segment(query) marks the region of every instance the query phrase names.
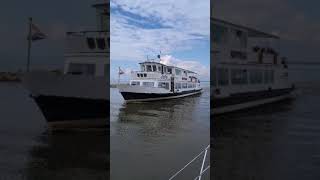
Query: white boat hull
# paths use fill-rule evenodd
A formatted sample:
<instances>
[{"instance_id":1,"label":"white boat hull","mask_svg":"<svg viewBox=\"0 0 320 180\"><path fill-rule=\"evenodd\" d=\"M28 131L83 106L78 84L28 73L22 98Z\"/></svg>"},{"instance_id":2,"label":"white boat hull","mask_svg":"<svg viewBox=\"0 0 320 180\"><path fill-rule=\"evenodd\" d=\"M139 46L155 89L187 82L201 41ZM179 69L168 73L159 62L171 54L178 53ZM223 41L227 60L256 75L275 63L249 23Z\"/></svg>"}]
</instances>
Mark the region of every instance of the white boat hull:
<instances>
[{"instance_id":1,"label":"white boat hull","mask_svg":"<svg viewBox=\"0 0 320 180\"><path fill-rule=\"evenodd\" d=\"M123 97L127 102L134 102L153 101L178 98L194 95L202 92L202 89L200 88L189 89L182 91L171 92L170 90L167 90L163 88L146 87L138 86L131 86L128 85L124 86L118 86L119 90Z\"/></svg>"}]
</instances>

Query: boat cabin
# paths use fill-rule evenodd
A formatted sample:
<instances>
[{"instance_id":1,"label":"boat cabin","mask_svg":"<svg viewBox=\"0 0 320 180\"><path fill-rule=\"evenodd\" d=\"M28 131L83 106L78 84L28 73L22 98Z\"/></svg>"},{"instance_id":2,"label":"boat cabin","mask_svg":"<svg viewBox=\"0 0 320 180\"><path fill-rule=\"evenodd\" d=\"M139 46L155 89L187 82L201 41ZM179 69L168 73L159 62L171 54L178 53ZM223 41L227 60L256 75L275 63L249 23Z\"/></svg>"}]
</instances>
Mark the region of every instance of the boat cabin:
<instances>
[{"instance_id":1,"label":"boat cabin","mask_svg":"<svg viewBox=\"0 0 320 180\"><path fill-rule=\"evenodd\" d=\"M248 63L271 64L278 64L279 58L279 37L275 35L262 32L258 30L224 21L219 19L211 18L211 32L211 40L213 44L211 52L216 63L224 62L227 63Z\"/></svg>"},{"instance_id":2,"label":"boat cabin","mask_svg":"<svg viewBox=\"0 0 320 180\"><path fill-rule=\"evenodd\" d=\"M99 76L103 76L107 77L109 74L109 58L110 38L109 26L106 21L109 17L109 3L102 2L92 6L96 9L97 23L97 30L93 31L67 32L66 40L65 55L65 62L64 73L67 74L80 75Z\"/></svg>"},{"instance_id":3,"label":"boat cabin","mask_svg":"<svg viewBox=\"0 0 320 180\"><path fill-rule=\"evenodd\" d=\"M279 47L279 38L278 36L262 32L254 29L213 18L211 20L211 36L213 43L212 49L211 49L213 71L211 74L211 82L213 87L220 88L214 93L219 94L227 93L227 90L222 91L221 88L228 88L237 91L241 91L245 92L250 90L259 89L268 89L272 88L277 84L285 84L284 82L288 81L288 75L286 61L282 58L280 58Z\"/></svg>"},{"instance_id":4,"label":"boat cabin","mask_svg":"<svg viewBox=\"0 0 320 180\"><path fill-rule=\"evenodd\" d=\"M157 62L146 61L146 62L139 63L140 67L140 71L136 71L131 73L132 79L130 82L130 86L144 86L149 87L164 88L172 91L176 90L178 91L184 89L191 89L196 88L200 86L200 82L197 77L197 73L181 68L173 66L170 66Z\"/></svg>"}]
</instances>

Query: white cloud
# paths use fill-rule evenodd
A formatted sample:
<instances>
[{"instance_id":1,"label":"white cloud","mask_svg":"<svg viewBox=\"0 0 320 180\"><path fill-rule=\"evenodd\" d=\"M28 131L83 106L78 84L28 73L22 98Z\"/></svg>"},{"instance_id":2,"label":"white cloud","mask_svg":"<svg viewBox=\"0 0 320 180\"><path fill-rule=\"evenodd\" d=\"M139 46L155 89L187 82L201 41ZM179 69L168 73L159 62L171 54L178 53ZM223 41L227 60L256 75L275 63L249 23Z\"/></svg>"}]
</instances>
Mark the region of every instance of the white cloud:
<instances>
[{"instance_id":1,"label":"white cloud","mask_svg":"<svg viewBox=\"0 0 320 180\"><path fill-rule=\"evenodd\" d=\"M186 0L180 0L176 1L172 0L150 1L151 0L116 0L111 0L111 8L120 8L126 12L136 15L143 18L135 18L119 13L111 13L110 23L111 31L111 60L127 60L140 61L145 58L146 55L154 55L160 51L168 53L171 53L175 51L192 49L193 46L200 40L209 40L210 28L210 11L209 0L196 1ZM171 28L145 28L128 23L131 22L146 23L151 19L155 19L155 22L159 23L163 26Z\"/></svg>"}]
</instances>

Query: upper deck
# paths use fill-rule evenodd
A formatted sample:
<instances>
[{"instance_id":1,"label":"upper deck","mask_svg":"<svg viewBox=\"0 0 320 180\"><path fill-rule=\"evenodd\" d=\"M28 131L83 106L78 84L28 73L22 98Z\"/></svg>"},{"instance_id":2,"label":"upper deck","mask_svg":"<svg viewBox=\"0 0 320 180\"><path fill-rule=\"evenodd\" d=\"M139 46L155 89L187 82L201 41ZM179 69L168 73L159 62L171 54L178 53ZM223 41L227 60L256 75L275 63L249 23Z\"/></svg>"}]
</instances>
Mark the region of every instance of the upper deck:
<instances>
[{"instance_id":1,"label":"upper deck","mask_svg":"<svg viewBox=\"0 0 320 180\"><path fill-rule=\"evenodd\" d=\"M66 32L66 42L65 53L66 57L75 56L108 56L109 52L110 44L109 18L109 4L105 1L98 1L92 5L96 10L96 19L97 29L93 30L89 30L74 32Z\"/></svg>"},{"instance_id":2,"label":"upper deck","mask_svg":"<svg viewBox=\"0 0 320 180\"><path fill-rule=\"evenodd\" d=\"M75 32L66 32L65 58L64 73L69 74L81 74L99 76L104 76L106 77L109 73L109 56L110 42L109 19L109 4L105 1L98 1L92 6L96 11L96 29L92 30L88 30Z\"/></svg>"},{"instance_id":3,"label":"upper deck","mask_svg":"<svg viewBox=\"0 0 320 180\"><path fill-rule=\"evenodd\" d=\"M140 64L140 71L136 71L132 72L132 78L135 79L151 79L168 80L172 77L179 81L190 81L193 79L197 79L197 73L181 68L173 66L169 66L158 62L146 61L138 64Z\"/></svg>"},{"instance_id":4,"label":"upper deck","mask_svg":"<svg viewBox=\"0 0 320 180\"><path fill-rule=\"evenodd\" d=\"M81 31L79 32L68 32L67 34L66 41L66 45L65 52L67 56L69 55L73 55L78 54L76 55L82 54L82 55L90 53L98 54L102 55L102 54L106 55L109 51L110 44L109 37L109 32L105 31Z\"/></svg>"},{"instance_id":5,"label":"upper deck","mask_svg":"<svg viewBox=\"0 0 320 180\"><path fill-rule=\"evenodd\" d=\"M269 64L278 64L279 54L280 49L279 46L279 39L281 38L275 35L263 32L252 28L234 24L226 21L213 18L211 18L211 41L214 43L211 47L211 52L216 63L231 63L246 64L250 63Z\"/></svg>"}]
</instances>

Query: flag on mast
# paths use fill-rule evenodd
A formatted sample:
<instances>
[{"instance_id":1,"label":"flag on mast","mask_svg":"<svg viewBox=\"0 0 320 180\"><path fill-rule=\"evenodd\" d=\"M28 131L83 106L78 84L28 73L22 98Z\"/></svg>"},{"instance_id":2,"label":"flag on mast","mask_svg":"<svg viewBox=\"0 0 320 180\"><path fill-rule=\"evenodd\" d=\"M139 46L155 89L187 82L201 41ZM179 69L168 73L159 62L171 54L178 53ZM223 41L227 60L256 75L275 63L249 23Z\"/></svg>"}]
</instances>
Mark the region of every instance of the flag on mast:
<instances>
[{"instance_id":1,"label":"flag on mast","mask_svg":"<svg viewBox=\"0 0 320 180\"><path fill-rule=\"evenodd\" d=\"M31 40L34 41L41 40L47 38L47 35L42 32L39 27L32 22L31 21L30 27L31 25L31 30L30 34Z\"/></svg>"},{"instance_id":2,"label":"flag on mast","mask_svg":"<svg viewBox=\"0 0 320 180\"><path fill-rule=\"evenodd\" d=\"M32 22L32 18L30 16L29 20L29 24L28 22L29 27L29 31L27 39L28 41L27 64L26 71L29 72L30 68L31 51L32 42L35 41L45 39L47 36Z\"/></svg>"},{"instance_id":3,"label":"flag on mast","mask_svg":"<svg viewBox=\"0 0 320 180\"><path fill-rule=\"evenodd\" d=\"M120 77L123 73L124 75L124 70L123 72L119 66L118 75L118 86L120 83Z\"/></svg>"},{"instance_id":4,"label":"flag on mast","mask_svg":"<svg viewBox=\"0 0 320 180\"><path fill-rule=\"evenodd\" d=\"M120 69L122 68L119 67L119 73L118 71L119 75L120 75L124 74L124 71Z\"/></svg>"}]
</instances>

